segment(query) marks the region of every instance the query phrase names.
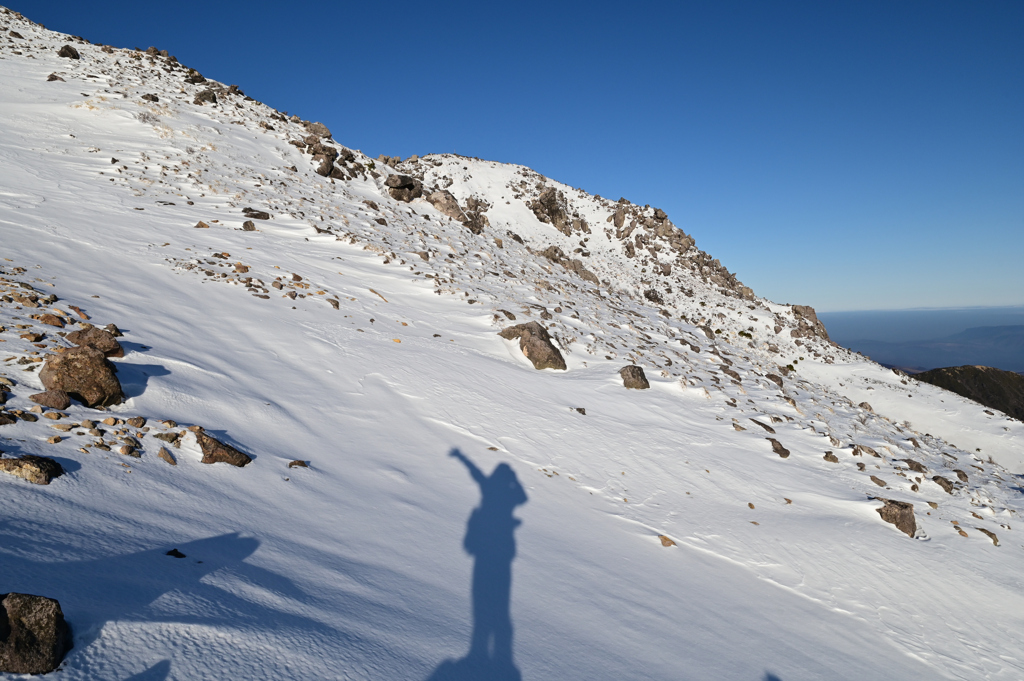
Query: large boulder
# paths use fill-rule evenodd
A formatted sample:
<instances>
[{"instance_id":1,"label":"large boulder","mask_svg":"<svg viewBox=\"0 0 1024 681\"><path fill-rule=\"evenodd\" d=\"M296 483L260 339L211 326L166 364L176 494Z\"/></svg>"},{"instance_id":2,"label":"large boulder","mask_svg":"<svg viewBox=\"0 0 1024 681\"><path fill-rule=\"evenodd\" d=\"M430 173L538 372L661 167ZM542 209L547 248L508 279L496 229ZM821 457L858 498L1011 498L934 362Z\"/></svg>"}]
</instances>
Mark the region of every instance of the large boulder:
<instances>
[{"instance_id":1,"label":"large boulder","mask_svg":"<svg viewBox=\"0 0 1024 681\"><path fill-rule=\"evenodd\" d=\"M112 333L90 325L68 334L65 339L78 346L88 346L96 349L103 353L105 357L115 357L119 358L124 356L124 350Z\"/></svg>"},{"instance_id":2,"label":"large boulder","mask_svg":"<svg viewBox=\"0 0 1024 681\"><path fill-rule=\"evenodd\" d=\"M323 124L319 122L305 122L303 125L308 132L321 138L331 138L331 131Z\"/></svg>"},{"instance_id":3,"label":"large boulder","mask_svg":"<svg viewBox=\"0 0 1024 681\"><path fill-rule=\"evenodd\" d=\"M69 45L65 45L59 49L58 53L57 53L59 57L67 58L75 60L79 60L80 56L77 50L73 47Z\"/></svg>"},{"instance_id":4,"label":"large boulder","mask_svg":"<svg viewBox=\"0 0 1024 681\"><path fill-rule=\"evenodd\" d=\"M202 463L207 464L222 462L238 467L243 467L252 461L251 457L229 445L223 443L204 432L200 431L195 434L203 453Z\"/></svg>"},{"instance_id":5,"label":"large boulder","mask_svg":"<svg viewBox=\"0 0 1024 681\"><path fill-rule=\"evenodd\" d=\"M385 182L385 186L388 187L389 194L396 200L408 203L417 198L421 197L423 193L422 183L418 180L406 175L394 174L388 176Z\"/></svg>"},{"instance_id":6,"label":"large boulder","mask_svg":"<svg viewBox=\"0 0 1024 681\"><path fill-rule=\"evenodd\" d=\"M458 202L452 193L446 190L439 190L430 194L425 198L441 213L461 223L465 223L468 219Z\"/></svg>"},{"instance_id":7,"label":"large boulder","mask_svg":"<svg viewBox=\"0 0 1024 681\"><path fill-rule=\"evenodd\" d=\"M45 674L57 668L71 644L70 632L58 601L41 596L17 593L0 594L0 672L19 674Z\"/></svg>"},{"instance_id":8,"label":"large boulder","mask_svg":"<svg viewBox=\"0 0 1024 681\"><path fill-rule=\"evenodd\" d=\"M899 530L913 538L916 532L916 522L913 510L914 506L910 503L880 498L875 500L883 502L884 506L876 510L885 522L893 524Z\"/></svg>"},{"instance_id":9,"label":"large boulder","mask_svg":"<svg viewBox=\"0 0 1024 681\"><path fill-rule=\"evenodd\" d=\"M47 391L62 390L88 407L111 406L124 401L125 397L120 384L114 372L114 368L101 351L89 346L83 346L65 350L65 352L48 356L43 368L38 375Z\"/></svg>"},{"instance_id":10,"label":"large boulder","mask_svg":"<svg viewBox=\"0 0 1024 681\"><path fill-rule=\"evenodd\" d=\"M619 370L619 374L623 380L624 387L628 389L649 389L650 385L642 368L635 365L628 365Z\"/></svg>"},{"instance_id":11,"label":"large boulder","mask_svg":"<svg viewBox=\"0 0 1024 681\"><path fill-rule=\"evenodd\" d=\"M519 339L520 348L525 356L529 359L537 370L548 369L567 370L566 365L560 351L552 344L548 331L539 323L534 321L528 323L516 325L502 330L499 335L508 340Z\"/></svg>"},{"instance_id":12,"label":"large boulder","mask_svg":"<svg viewBox=\"0 0 1024 681\"><path fill-rule=\"evenodd\" d=\"M22 478L32 483L43 485L49 484L54 478L58 477L64 473L62 466L56 461L50 458L33 455L24 455L17 458L0 458L0 470Z\"/></svg>"}]
</instances>

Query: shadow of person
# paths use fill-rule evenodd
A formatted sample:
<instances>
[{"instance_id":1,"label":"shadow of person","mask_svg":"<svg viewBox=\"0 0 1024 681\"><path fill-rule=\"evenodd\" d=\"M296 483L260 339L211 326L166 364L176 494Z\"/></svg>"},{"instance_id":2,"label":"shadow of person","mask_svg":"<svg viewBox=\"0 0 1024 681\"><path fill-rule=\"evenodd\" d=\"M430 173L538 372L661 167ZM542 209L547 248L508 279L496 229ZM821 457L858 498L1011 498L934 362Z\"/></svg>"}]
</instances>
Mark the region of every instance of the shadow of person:
<instances>
[{"instance_id":1,"label":"shadow of person","mask_svg":"<svg viewBox=\"0 0 1024 681\"><path fill-rule=\"evenodd\" d=\"M480 489L482 497L480 505L469 516L463 547L475 559L471 586L473 625L468 654L459 661L445 660L430 677L430 681L520 681L521 675L514 663L512 650L513 630L510 611L511 583L511 565L516 553L514 531L522 522L512 515L516 507L527 502L527 495L508 463L500 463L489 476L484 475L477 466L456 448L449 454L463 463Z\"/></svg>"}]
</instances>

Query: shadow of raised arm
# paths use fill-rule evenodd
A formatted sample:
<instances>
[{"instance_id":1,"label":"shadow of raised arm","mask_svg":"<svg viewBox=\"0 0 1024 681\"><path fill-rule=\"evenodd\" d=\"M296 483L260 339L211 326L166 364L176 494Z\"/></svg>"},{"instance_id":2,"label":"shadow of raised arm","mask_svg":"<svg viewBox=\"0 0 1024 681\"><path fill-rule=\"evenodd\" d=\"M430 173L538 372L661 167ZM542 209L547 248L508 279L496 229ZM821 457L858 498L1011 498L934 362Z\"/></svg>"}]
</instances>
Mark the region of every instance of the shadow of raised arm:
<instances>
[{"instance_id":1,"label":"shadow of raised arm","mask_svg":"<svg viewBox=\"0 0 1024 681\"><path fill-rule=\"evenodd\" d=\"M459 450L453 448L450 452L450 456L458 459L466 466L475 482L482 486L486 480L486 477L478 467Z\"/></svg>"}]
</instances>

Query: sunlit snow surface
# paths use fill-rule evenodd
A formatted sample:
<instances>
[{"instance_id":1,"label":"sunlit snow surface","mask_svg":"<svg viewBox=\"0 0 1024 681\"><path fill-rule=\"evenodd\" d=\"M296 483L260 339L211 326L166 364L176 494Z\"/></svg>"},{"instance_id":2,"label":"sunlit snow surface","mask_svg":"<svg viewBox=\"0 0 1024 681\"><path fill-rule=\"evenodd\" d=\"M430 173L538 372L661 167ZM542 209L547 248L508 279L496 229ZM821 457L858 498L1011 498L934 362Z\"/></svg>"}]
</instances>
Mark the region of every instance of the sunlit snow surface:
<instances>
[{"instance_id":1,"label":"sunlit snow surface","mask_svg":"<svg viewBox=\"0 0 1024 681\"><path fill-rule=\"evenodd\" d=\"M125 333L118 375L131 399L105 415L73 405L70 420L144 415L152 428L140 460L81 446L92 439L72 434L52 445L49 421L0 426L0 450L56 457L69 473L44 487L0 476L0 589L59 598L76 640L59 674L66 679L782 679L1020 679L1024 673L1020 478L1024 465L1022 424L819 341L796 347L789 307L727 296L685 271L661 312L640 296L650 278L604 230L616 205L546 179L524 168L446 155L399 167L436 185L447 175L456 198L486 198L490 227L477 237L421 200L402 205L388 197L381 177L331 182L314 174L312 159L287 143L308 133L258 103L223 95L218 107L193 105L198 90L163 61L75 42L81 61L56 57L70 38L0 13L0 274L61 298L45 309L0 308L0 373L18 382L8 408L27 409L40 379L17 361L37 349L18 337L30 314L77 305L99 325L115 322ZM538 221L522 200L537 198L537 184L559 187L590 226L584 264L604 282L598 287L532 253L556 244L569 255L581 242ZM159 418L196 425L254 455L250 466L203 465L193 436L187 436L173 468L157 458ZM545 309L569 371L535 371L514 343L497 337L508 310L521 322L537 320ZM512 658L501 656L502 631L482 658L467 658L475 615L501 619L502 560L511 561ZM526 503L492 502L454 450L488 475L508 463ZM913 540L880 520L876 496L913 503L919 534ZM650 391L625 391L617 371L632 360L646 368ZM751 417L771 426L791 456L781 459ZM244 233L242 207L273 214ZM797 359L783 390L764 376ZM267 295L237 283L243 275L259 278ZM466 529L488 538L489 549L473 549ZM497 567L478 570L475 596L473 567L486 553ZM936 474L956 482L952 496L929 479ZM701 319L721 333L713 342L695 325ZM872 447L880 456L852 456L854 444ZM927 475L911 472L902 458L923 463ZM509 186L528 182L517 199ZM998 547L976 527L998 535Z\"/></svg>"}]
</instances>

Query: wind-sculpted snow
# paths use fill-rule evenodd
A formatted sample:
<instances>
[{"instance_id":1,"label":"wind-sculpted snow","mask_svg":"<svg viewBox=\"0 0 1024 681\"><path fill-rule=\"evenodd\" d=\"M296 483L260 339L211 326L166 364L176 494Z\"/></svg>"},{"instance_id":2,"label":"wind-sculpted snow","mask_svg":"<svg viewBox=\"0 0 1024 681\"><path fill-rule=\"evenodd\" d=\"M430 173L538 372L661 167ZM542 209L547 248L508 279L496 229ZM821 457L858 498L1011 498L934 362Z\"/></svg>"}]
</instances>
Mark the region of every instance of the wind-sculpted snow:
<instances>
[{"instance_id":1,"label":"wind-sculpted snow","mask_svg":"<svg viewBox=\"0 0 1024 681\"><path fill-rule=\"evenodd\" d=\"M657 209L595 197L519 166L443 154L396 161L344 148L344 136L278 112L159 54L88 44L0 10L0 385L9 396L0 411L3 456L52 456L65 472L43 487L0 472L0 590L58 598L76 637L60 673L68 679L424 679L432 678L613 679L1017 679L1024 671L1020 473L1024 473L1021 422L879 366L828 341L807 309L760 299ZM86 319L99 327L116 323L125 357L112 359L127 400L108 409L34 407L40 367ZM506 327L542 324L567 368L536 370ZM244 468L204 463L198 433L206 433L253 458ZM641 366L651 389L627 390L619 371ZM522 487L514 504L492 487L503 481ZM65 43L76 48L79 60L57 56Z\"/></svg>"}]
</instances>

